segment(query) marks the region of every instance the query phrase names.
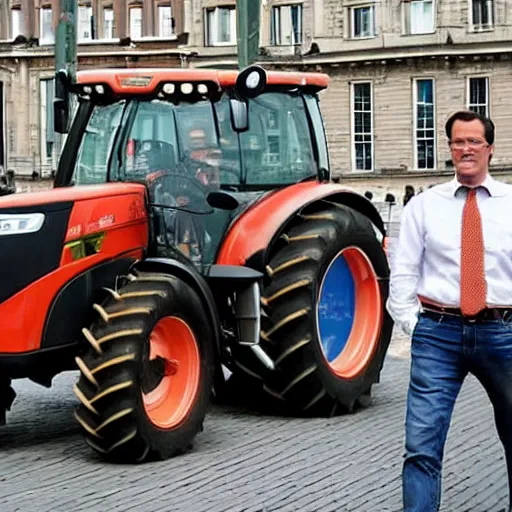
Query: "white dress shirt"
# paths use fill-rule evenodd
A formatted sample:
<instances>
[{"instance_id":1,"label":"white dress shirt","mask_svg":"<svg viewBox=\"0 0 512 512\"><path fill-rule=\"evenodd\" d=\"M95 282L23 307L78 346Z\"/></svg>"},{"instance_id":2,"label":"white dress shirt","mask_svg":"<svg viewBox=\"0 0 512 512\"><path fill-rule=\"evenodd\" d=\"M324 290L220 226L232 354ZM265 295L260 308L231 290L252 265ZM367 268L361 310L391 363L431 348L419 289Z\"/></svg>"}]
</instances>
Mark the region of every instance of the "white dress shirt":
<instances>
[{"instance_id":1,"label":"white dress shirt","mask_svg":"<svg viewBox=\"0 0 512 512\"><path fill-rule=\"evenodd\" d=\"M390 291L387 308L395 323L409 335L413 332L421 306L418 295L447 307L460 307L460 268L462 215L468 191L454 178L452 181L435 186L412 198L404 208L396 251L391 262ZM485 254L484 258L487 289L487 306L512 306L512 185L497 181L489 175L477 192L477 201L482 220Z\"/></svg>"}]
</instances>

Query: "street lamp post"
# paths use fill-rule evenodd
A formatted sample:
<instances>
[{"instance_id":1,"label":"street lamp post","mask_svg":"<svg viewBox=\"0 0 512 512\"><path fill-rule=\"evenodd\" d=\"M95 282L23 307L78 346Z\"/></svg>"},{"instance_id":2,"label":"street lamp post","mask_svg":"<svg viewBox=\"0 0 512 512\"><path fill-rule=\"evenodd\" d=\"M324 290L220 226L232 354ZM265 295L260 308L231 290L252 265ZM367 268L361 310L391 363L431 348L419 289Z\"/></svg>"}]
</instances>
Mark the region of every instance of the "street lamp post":
<instances>
[{"instance_id":1,"label":"street lamp post","mask_svg":"<svg viewBox=\"0 0 512 512\"><path fill-rule=\"evenodd\" d=\"M54 129L56 133L67 133L69 128L70 114L69 116L70 102L70 94L69 86L76 82L77 60L77 50L76 17L77 9L76 0L60 0L59 7L59 18L56 32L55 43L55 95L53 104L54 118Z\"/></svg>"},{"instance_id":2,"label":"street lamp post","mask_svg":"<svg viewBox=\"0 0 512 512\"><path fill-rule=\"evenodd\" d=\"M260 30L260 6L261 0L237 0L236 8L237 16L237 34L238 64L240 70L256 61L258 55Z\"/></svg>"},{"instance_id":3,"label":"street lamp post","mask_svg":"<svg viewBox=\"0 0 512 512\"><path fill-rule=\"evenodd\" d=\"M76 79L77 55L76 17L77 11L76 0L60 0L59 5L59 19L56 32L55 47L55 66L56 72L65 71L70 82L73 83Z\"/></svg>"}]
</instances>

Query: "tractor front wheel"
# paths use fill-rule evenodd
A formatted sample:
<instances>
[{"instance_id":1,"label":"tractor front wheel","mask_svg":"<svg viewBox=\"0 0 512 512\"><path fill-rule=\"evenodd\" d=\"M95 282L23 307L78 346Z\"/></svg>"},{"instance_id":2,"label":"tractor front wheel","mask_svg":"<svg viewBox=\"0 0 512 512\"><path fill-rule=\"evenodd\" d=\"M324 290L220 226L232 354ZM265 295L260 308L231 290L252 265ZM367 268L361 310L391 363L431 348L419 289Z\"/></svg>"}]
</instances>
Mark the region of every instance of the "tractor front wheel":
<instances>
[{"instance_id":1,"label":"tractor front wheel","mask_svg":"<svg viewBox=\"0 0 512 512\"><path fill-rule=\"evenodd\" d=\"M261 346L275 363L276 369L268 370L250 353L242 347L235 352L235 381L240 378L254 382L248 389L261 389L267 392L267 400L273 403L273 397L293 414L313 416L326 416L367 406L371 403L371 391L373 384L377 382L391 338L392 322L385 309L388 290L389 269L385 253L369 220L352 208L324 201L310 205L293 219L286 230L270 249L263 290Z\"/></svg>"},{"instance_id":2,"label":"tractor front wheel","mask_svg":"<svg viewBox=\"0 0 512 512\"><path fill-rule=\"evenodd\" d=\"M208 406L212 384L213 342L201 301L193 289L179 279L169 275L142 273L130 276L126 284L118 290L110 292L111 296L101 305L94 305L98 318L90 328L82 330L88 345L85 355L76 359L81 375L73 390L81 402L74 415L82 428L86 441L92 449L109 459L122 462L140 462L150 459L164 459L183 452L190 447L194 437L201 429Z\"/></svg>"}]
</instances>

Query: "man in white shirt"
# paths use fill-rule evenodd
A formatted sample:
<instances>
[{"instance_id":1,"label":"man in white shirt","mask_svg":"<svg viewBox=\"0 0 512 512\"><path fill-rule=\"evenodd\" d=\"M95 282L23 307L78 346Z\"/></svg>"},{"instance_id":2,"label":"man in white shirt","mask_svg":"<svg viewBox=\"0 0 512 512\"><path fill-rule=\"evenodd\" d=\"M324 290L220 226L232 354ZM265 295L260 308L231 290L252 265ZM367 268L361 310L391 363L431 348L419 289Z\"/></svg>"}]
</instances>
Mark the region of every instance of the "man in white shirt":
<instances>
[{"instance_id":1,"label":"man in white shirt","mask_svg":"<svg viewBox=\"0 0 512 512\"><path fill-rule=\"evenodd\" d=\"M476 376L487 391L494 409L498 433L505 450L509 485L509 500L512 496L512 186L494 180L487 171L494 149L494 124L488 119L472 112L461 111L454 114L445 125L456 173L453 181L432 187L409 201L403 212L398 243L391 265L390 292L387 307L396 324L412 337L411 354L411 370L406 413L406 450L402 475L404 512L427 512L439 510L441 495L441 479L444 448L454 404L466 375L470 372Z\"/></svg>"}]
</instances>

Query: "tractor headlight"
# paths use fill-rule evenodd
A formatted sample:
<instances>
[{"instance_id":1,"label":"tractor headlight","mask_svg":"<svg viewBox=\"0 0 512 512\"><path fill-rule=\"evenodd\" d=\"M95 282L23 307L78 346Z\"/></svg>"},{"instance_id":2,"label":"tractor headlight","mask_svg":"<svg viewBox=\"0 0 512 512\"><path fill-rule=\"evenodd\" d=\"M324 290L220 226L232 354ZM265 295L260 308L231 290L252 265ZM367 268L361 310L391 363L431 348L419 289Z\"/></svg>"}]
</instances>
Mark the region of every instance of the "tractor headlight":
<instances>
[{"instance_id":1,"label":"tractor headlight","mask_svg":"<svg viewBox=\"0 0 512 512\"><path fill-rule=\"evenodd\" d=\"M43 225L45 219L45 215L41 213L35 213L31 214L0 214L0 236L5 235L27 234L39 231Z\"/></svg>"}]
</instances>

